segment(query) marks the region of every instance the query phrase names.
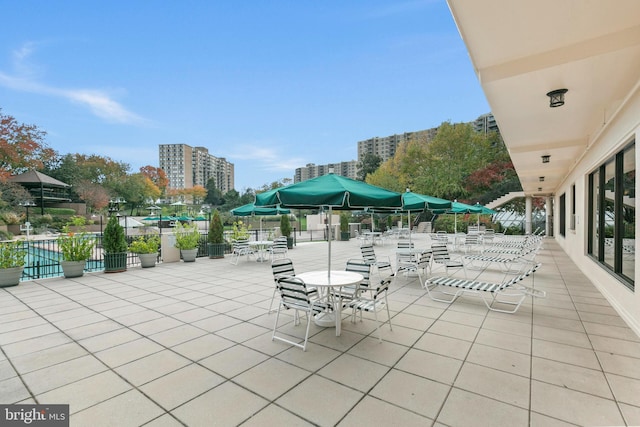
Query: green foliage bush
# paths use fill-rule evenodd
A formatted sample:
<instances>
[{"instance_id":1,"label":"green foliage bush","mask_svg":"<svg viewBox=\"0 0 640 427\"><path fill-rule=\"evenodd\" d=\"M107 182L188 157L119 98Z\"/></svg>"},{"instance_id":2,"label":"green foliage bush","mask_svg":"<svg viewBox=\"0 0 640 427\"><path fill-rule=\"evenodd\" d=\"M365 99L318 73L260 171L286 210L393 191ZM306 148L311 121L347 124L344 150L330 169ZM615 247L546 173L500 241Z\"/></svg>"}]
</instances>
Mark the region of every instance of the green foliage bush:
<instances>
[{"instance_id":1,"label":"green foliage bush","mask_svg":"<svg viewBox=\"0 0 640 427\"><path fill-rule=\"evenodd\" d=\"M284 214L285 215L281 215L280 222L280 230L282 235L288 238L290 237L291 233L291 227L289 217L288 215Z\"/></svg>"},{"instance_id":2,"label":"green foliage bush","mask_svg":"<svg viewBox=\"0 0 640 427\"><path fill-rule=\"evenodd\" d=\"M208 236L208 242L210 243L217 244L224 243L224 237L223 235L224 229L219 211L216 208L213 212L210 224Z\"/></svg>"},{"instance_id":3,"label":"green foliage bush","mask_svg":"<svg viewBox=\"0 0 640 427\"><path fill-rule=\"evenodd\" d=\"M108 221L104 231L102 243L103 243L103 248L106 253L118 253L127 252L128 247L124 233L124 228L120 225L117 217L113 216Z\"/></svg>"},{"instance_id":4,"label":"green foliage bush","mask_svg":"<svg viewBox=\"0 0 640 427\"><path fill-rule=\"evenodd\" d=\"M175 247L182 250L196 249L198 247L200 239L200 234L196 224L190 225L184 225L180 222L177 222L174 230L176 239Z\"/></svg>"},{"instance_id":5,"label":"green foliage bush","mask_svg":"<svg viewBox=\"0 0 640 427\"><path fill-rule=\"evenodd\" d=\"M58 237L58 244L64 261L81 261L89 259L91 257L95 241L94 236L84 232L70 232L68 225L63 228L64 234Z\"/></svg>"},{"instance_id":6,"label":"green foliage bush","mask_svg":"<svg viewBox=\"0 0 640 427\"><path fill-rule=\"evenodd\" d=\"M20 267L25 265L26 250L24 248L24 243L21 239L16 241L6 242L0 242L0 269Z\"/></svg>"},{"instance_id":7,"label":"green foliage bush","mask_svg":"<svg viewBox=\"0 0 640 427\"><path fill-rule=\"evenodd\" d=\"M343 232L348 232L349 230L349 225L350 217L346 212L342 212L340 216L340 231Z\"/></svg>"},{"instance_id":8,"label":"green foliage bush","mask_svg":"<svg viewBox=\"0 0 640 427\"><path fill-rule=\"evenodd\" d=\"M155 234L150 234L137 237L129 246L129 250L134 253L143 254L150 254L157 253L159 249L160 245L160 237Z\"/></svg>"}]
</instances>

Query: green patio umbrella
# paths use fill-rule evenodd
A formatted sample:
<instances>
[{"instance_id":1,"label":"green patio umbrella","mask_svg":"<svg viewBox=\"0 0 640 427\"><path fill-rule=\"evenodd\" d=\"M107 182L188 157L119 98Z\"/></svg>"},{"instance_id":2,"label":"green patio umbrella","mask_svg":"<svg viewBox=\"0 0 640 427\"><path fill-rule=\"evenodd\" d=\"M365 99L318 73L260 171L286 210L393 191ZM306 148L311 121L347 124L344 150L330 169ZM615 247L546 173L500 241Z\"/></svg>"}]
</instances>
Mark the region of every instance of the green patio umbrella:
<instances>
[{"instance_id":1,"label":"green patio umbrella","mask_svg":"<svg viewBox=\"0 0 640 427\"><path fill-rule=\"evenodd\" d=\"M270 207L257 207L254 203L250 203L231 210L231 214L235 216L271 216L285 214L290 214L290 209L281 208L280 206ZM260 218L260 237L262 234L262 218Z\"/></svg>"},{"instance_id":2,"label":"green patio umbrella","mask_svg":"<svg viewBox=\"0 0 640 427\"><path fill-rule=\"evenodd\" d=\"M431 210L449 209L453 206L451 201L431 196L416 193L409 191L402 194L403 201L402 210L406 211Z\"/></svg>"},{"instance_id":3,"label":"green patio umbrella","mask_svg":"<svg viewBox=\"0 0 640 427\"><path fill-rule=\"evenodd\" d=\"M257 206L253 203L250 203L231 210L231 214L235 216L242 216L261 215L265 216L272 215L289 214L290 210L278 206L272 207L261 207Z\"/></svg>"},{"instance_id":4,"label":"green patio umbrella","mask_svg":"<svg viewBox=\"0 0 640 427\"><path fill-rule=\"evenodd\" d=\"M435 213L452 213L456 215L454 219L454 232L457 232L457 214L460 213L478 214L478 227L479 225L479 216L483 214L494 214L497 212L478 203L475 205L471 205L455 201L454 200L450 209L442 210L436 210Z\"/></svg>"},{"instance_id":5,"label":"green patio umbrella","mask_svg":"<svg viewBox=\"0 0 640 427\"><path fill-rule=\"evenodd\" d=\"M363 182L330 173L315 178L265 192L256 195L255 206L273 207L280 206L286 208L309 209L328 208L329 214L329 230L331 230L331 224L332 210L362 210L370 208L402 209L402 194L371 185ZM328 271L331 271L331 239L329 234L328 245Z\"/></svg>"},{"instance_id":6,"label":"green patio umbrella","mask_svg":"<svg viewBox=\"0 0 640 427\"><path fill-rule=\"evenodd\" d=\"M443 211L451 208L452 202L448 200L412 192L408 190L402 194L402 207L393 211L397 213L403 211L408 213L409 230L411 227L411 211L418 211L429 210L434 211L439 210ZM375 209L376 212L384 212L386 209ZM409 240L411 243L411 232L409 232Z\"/></svg>"}]
</instances>

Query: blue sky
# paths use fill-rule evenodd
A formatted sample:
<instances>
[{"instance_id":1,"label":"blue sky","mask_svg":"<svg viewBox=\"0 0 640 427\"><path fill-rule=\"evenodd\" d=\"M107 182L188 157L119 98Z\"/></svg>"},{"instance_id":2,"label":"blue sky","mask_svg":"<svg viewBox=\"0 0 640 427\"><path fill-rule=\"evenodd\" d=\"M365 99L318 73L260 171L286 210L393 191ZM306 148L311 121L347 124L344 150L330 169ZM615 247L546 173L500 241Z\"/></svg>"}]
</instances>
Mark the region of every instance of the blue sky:
<instances>
[{"instance_id":1,"label":"blue sky","mask_svg":"<svg viewBox=\"0 0 640 427\"><path fill-rule=\"evenodd\" d=\"M130 164L132 173L146 165L158 166L158 144L181 143L209 148L210 153L235 163L235 181L238 192L293 176L295 168L311 163L323 164L357 159L357 140L431 128L444 121L467 122L490 110L472 68L469 57L444 0L403 1L385 0L266 1L262 0L228 1L84 1L10 0L3 3L0 36L0 107L3 113L48 132L46 143L60 153L98 154Z\"/></svg>"}]
</instances>

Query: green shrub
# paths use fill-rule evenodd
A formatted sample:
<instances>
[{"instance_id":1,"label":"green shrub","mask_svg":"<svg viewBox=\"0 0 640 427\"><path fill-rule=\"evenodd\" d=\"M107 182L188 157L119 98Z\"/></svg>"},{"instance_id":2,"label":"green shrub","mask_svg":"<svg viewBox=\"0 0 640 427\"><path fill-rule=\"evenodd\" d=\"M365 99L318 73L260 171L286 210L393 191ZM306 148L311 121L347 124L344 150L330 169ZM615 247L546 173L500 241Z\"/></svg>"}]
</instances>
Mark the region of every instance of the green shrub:
<instances>
[{"instance_id":1,"label":"green shrub","mask_svg":"<svg viewBox=\"0 0 640 427\"><path fill-rule=\"evenodd\" d=\"M290 237L291 233L291 228L290 223L289 216L285 214L282 214L280 220L280 230L282 235L288 238Z\"/></svg>"},{"instance_id":2,"label":"green shrub","mask_svg":"<svg viewBox=\"0 0 640 427\"><path fill-rule=\"evenodd\" d=\"M159 249L160 245L160 237L154 234L138 236L129 246L129 250L134 253L143 254L150 254L157 253Z\"/></svg>"},{"instance_id":3,"label":"green shrub","mask_svg":"<svg viewBox=\"0 0 640 427\"><path fill-rule=\"evenodd\" d=\"M184 225L180 222L177 222L174 230L176 239L175 247L182 250L196 249L198 247L200 239L200 234L196 224L190 225Z\"/></svg>"},{"instance_id":4,"label":"green shrub","mask_svg":"<svg viewBox=\"0 0 640 427\"><path fill-rule=\"evenodd\" d=\"M340 231L344 233L348 232L349 230L349 222L350 218L348 214L344 212L340 214Z\"/></svg>"},{"instance_id":5,"label":"green shrub","mask_svg":"<svg viewBox=\"0 0 640 427\"><path fill-rule=\"evenodd\" d=\"M224 229L220 215L217 209L213 211L213 213L209 227L208 242L214 244L219 244L224 243Z\"/></svg>"},{"instance_id":6,"label":"green shrub","mask_svg":"<svg viewBox=\"0 0 640 427\"><path fill-rule=\"evenodd\" d=\"M118 253L127 252L128 247L124 233L124 228L120 225L117 217L113 216L108 221L104 231L102 243L104 251L107 253Z\"/></svg>"},{"instance_id":7,"label":"green shrub","mask_svg":"<svg viewBox=\"0 0 640 427\"><path fill-rule=\"evenodd\" d=\"M17 267L21 267L25 265L25 259L27 252L24 248L24 243L21 239L16 241L6 242L0 242L0 269L3 269Z\"/></svg>"},{"instance_id":8,"label":"green shrub","mask_svg":"<svg viewBox=\"0 0 640 427\"><path fill-rule=\"evenodd\" d=\"M84 232L70 232L68 226L65 226L63 230L64 234L58 237L58 244L64 261L81 261L89 259L91 257L95 243L94 237L88 233Z\"/></svg>"}]
</instances>

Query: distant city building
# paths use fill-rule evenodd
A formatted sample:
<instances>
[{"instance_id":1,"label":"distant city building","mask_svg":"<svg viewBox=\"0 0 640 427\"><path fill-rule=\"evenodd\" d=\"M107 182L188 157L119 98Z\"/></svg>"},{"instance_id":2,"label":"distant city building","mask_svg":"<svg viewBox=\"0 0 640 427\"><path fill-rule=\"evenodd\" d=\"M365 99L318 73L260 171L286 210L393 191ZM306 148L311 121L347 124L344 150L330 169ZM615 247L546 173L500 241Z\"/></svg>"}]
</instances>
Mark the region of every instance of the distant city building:
<instances>
[{"instance_id":1,"label":"distant city building","mask_svg":"<svg viewBox=\"0 0 640 427\"><path fill-rule=\"evenodd\" d=\"M434 138L438 128L431 128L433 129L411 132L406 132L402 134L396 134L385 137L374 137L357 143L358 155L358 161L362 161L364 155L368 153L376 155L381 158L382 162L394 157L398 147L401 143L421 139L425 141L429 141Z\"/></svg>"},{"instance_id":2,"label":"distant city building","mask_svg":"<svg viewBox=\"0 0 640 427\"><path fill-rule=\"evenodd\" d=\"M312 163L308 164L304 167L296 168L294 179L294 183L305 181L309 179L328 174L332 170L334 174L344 176L353 179L357 179L358 162L354 160L344 162L325 164L327 165L316 165Z\"/></svg>"},{"instance_id":3,"label":"distant city building","mask_svg":"<svg viewBox=\"0 0 640 427\"><path fill-rule=\"evenodd\" d=\"M205 187L209 179L214 178L217 187L223 194L234 188L234 164L226 161L226 159L212 156L206 147L192 147L186 144L159 144L159 167L163 169L169 182L168 189L187 189L198 185Z\"/></svg>"},{"instance_id":4,"label":"distant city building","mask_svg":"<svg viewBox=\"0 0 640 427\"><path fill-rule=\"evenodd\" d=\"M482 115L472 122L474 129L478 132L485 134L491 132L495 132L500 133L496 120L492 113L488 113Z\"/></svg>"}]
</instances>

